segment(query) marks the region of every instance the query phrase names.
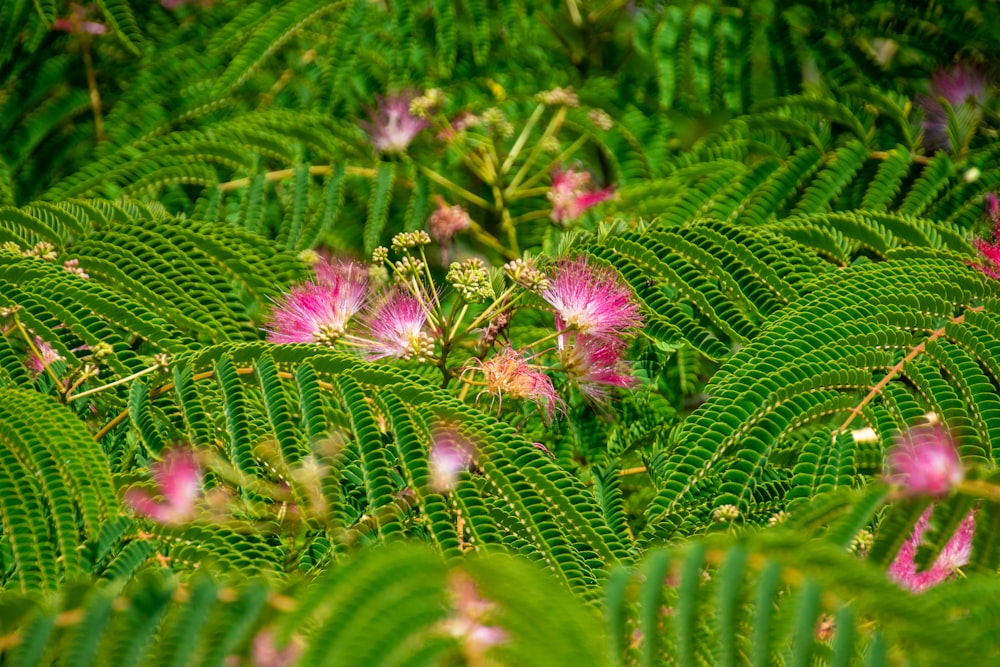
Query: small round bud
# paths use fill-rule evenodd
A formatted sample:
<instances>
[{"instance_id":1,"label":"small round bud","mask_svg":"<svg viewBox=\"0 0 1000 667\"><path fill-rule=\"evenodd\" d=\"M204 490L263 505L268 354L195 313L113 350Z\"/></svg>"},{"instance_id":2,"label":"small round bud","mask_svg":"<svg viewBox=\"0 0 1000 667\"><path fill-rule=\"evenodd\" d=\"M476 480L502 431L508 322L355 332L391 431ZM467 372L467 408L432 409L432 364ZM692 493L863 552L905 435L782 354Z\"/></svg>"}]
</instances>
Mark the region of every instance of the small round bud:
<instances>
[{"instance_id":1,"label":"small round bud","mask_svg":"<svg viewBox=\"0 0 1000 667\"><path fill-rule=\"evenodd\" d=\"M83 268L79 266L79 259L71 259L64 262L63 267L66 271L83 279L89 279L89 275Z\"/></svg>"},{"instance_id":2,"label":"small round bud","mask_svg":"<svg viewBox=\"0 0 1000 667\"><path fill-rule=\"evenodd\" d=\"M388 260L389 252L388 248L384 246L377 246L372 253L372 263L375 265L380 265Z\"/></svg>"},{"instance_id":3,"label":"small round bud","mask_svg":"<svg viewBox=\"0 0 1000 667\"><path fill-rule=\"evenodd\" d=\"M96 360L101 361L113 355L114 353L114 348L108 343L102 341L97 343L91 348L93 357Z\"/></svg>"},{"instance_id":4,"label":"small round bud","mask_svg":"<svg viewBox=\"0 0 1000 667\"><path fill-rule=\"evenodd\" d=\"M392 247L397 253L401 253L407 250L429 244L431 239L427 232L421 230L412 232L403 232L393 237L392 242Z\"/></svg>"},{"instance_id":5,"label":"small round bud","mask_svg":"<svg viewBox=\"0 0 1000 667\"><path fill-rule=\"evenodd\" d=\"M507 276L515 283L527 289L535 292L539 292L545 289L549 286L549 281L547 277L535 267L534 260L516 259L504 265L504 269Z\"/></svg>"},{"instance_id":6,"label":"small round bud","mask_svg":"<svg viewBox=\"0 0 1000 667\"><path fill-rule=\"evenodd\" d=\"M601 109L592 109L588 114L588 118L594 126L601 130L606 131L610 130L613 126L613 121L610 115Z\"/></svg>"},{"instance_id":7,"label":"small round bud","mask_svg":"<svg viewBox=\"0 0 1000 667\"><path fill-rule=\"evenodd\" d=\"M397 279L405 279L418 278L421 274L424 268L424 264L422 260L409 256L405 256L394 264Z\"/></svg>"},{"instance_id":8,"label":"small round bud","mask_svg":"<svg viewBox=\"0 0 1000 667\"><path fill-rule=\"evenodd\" d=\"M494 293L487 268L479 258L472 258L461 263L455 262L450 265L446 279L464 300L469 303L476 303L494 297Z\"/></svg>"},{"instance_id":9,"label":"small round bud","mask_svg":"<svg viewBox=\"0 0 1000 667\"><path fill-rule=\"evenodd\" d=\"M298 254L298 258L311 267L320 261L321 257L318 252L312 249L305 249Z\"/></svg>"},{"instance_id":10,"label":"small round bud","mask_svg":"<svg viewBox=\"0 0 1000 667\"><path fill-rule=\"evenodd\" d=\"M171 360L170 356L164 353L159 353L154 355L153 359L158 371L163 372L168 372Z\"/></svg>"},{"instance_id":11,"label":"small round bud","mask_svg":"<svg viewBox=\"0 0 1000 667\"><path fill-rule=\"evenodd\" d=\"M550 106L567 106L573 108L579 107L579 99L576 93L570 88L565 88L557 87L551 90L542 92L537 95L537 99L544 104Z\"/></svg>"},{"instance_id":12,"label":"small round bud","mask_svg":"<svg viewBox=\"0 0 1000 667\"><path fill-rule=\"evenodd\" d=\"M777 513L771 516L768 520L768 526L774 526L784 522L788 519L790 515L787 511L782 510Z\"/></svg>"},{"instance_id":13,"label":"small round bud","mask_svg":"<svg viewBox=\"0 0 1000 667\"><path fill-rule=\"evenodd\" d=\"M724 504L714 509L713 514L713 520L717 523L731 523L738 519L740 514L738 508L732 504Z\"/></svg>"}]
</instances>

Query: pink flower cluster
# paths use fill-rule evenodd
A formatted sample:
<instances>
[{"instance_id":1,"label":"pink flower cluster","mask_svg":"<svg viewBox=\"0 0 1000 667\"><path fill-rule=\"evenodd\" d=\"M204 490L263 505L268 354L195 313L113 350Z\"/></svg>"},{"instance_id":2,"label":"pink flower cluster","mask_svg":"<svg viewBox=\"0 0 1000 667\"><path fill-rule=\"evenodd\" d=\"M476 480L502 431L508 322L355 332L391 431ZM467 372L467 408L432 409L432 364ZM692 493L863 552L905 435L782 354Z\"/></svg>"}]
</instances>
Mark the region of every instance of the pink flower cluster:
<instances>
[{"instance_id":1,"label":"pink flower cluster","mask_svg":"<svg viewBox=\"0 0 1000 667\"><path fill-rule=\"evenodd\" d=\"M557 169L553 174L553 181L551 190L548 196L552 203L551 219L558 223L565 223L575 220L586 210L606 200L614 194L614 187L610 186L603 189L592 189L590 173L571 169Z\"/></svg>"},{"instance_id":2,"label":"pink flower cluster","mask_svg":"<svg viewBox=\"0 0 1000 667\"><path fill-rule=\"evenodd\" d=\"M920 592L945 580L961 567L969 562L975 528L975 511L970 511L932 565L926 570L918 572L915 561L916 549L921 545L932 511L931 506L922 515L915 525L913 532L901 548L889 569L889 577L901 586L913 592Z\"/></svg>"},{"instance_id":3,"label":"pink flower cluster","mask_svg":"<svg viewBox=\"0 0 1000 667\"><path fill-rule=\"evenodd\" d=\"M592 265L585 257L576 257L557 265L547 287L541 291L541 297L554 308L556 329L564 333L559 336L559 345L563 366L570 378L585 397L596 404L608 401L610 387L628 388L634 385L635 381L624 355L628 348L627 339L642 323L639 308L630 289L613 270Z\"/></svg>"},{"instance_id":4,"label":"pink flower cluster","mask_svg":"<svg viewBox=\"0 0 1000 667\"><path fill-rule=\"evenodd\" d=\"M555 390L551 379L544 373L531 366L519 351L508 347L493 356L477 363L484 376L486 385L486 391L500 398L507 396L516 399L525 399L535 402L543 410L543 414L549 419L553 417L557 406L561 405L561 400Z\"/></svg>"}]
</instances>

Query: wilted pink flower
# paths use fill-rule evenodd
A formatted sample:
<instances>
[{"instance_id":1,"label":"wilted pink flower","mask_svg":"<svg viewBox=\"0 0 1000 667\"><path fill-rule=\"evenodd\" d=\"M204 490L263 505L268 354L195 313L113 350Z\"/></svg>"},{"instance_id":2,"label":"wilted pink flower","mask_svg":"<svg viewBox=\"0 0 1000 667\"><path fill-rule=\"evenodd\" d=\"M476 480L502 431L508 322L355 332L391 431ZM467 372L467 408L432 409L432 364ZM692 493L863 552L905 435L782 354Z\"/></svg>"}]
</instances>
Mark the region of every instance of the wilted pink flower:
<instances>
[{"instance_id":1,"label":"wilted pink flower","mask_svg":"<svg viewBox=\"0 0 1000 667\"><path fill-rule=\"evenodd\" d=\"M29 354L28 359L24 362L27 368L37 374L45 373L45 368L57 361L63 360L63 357L50 345L38 336L34 336L34 344L41 356L40 358L34 352L29 350Z\"/></svg>"},{"instance_id":2,"label":"wilted pink flower","mask_svg":"<svg viewBox=\"0 0 1000 667\"><path fill-rule=\"evenodd\" d=\"M461 434L455 426L448 424L442 424L435 429L429 452L429 464L431 476L430 485L436 493L443 493L452 489L458 483L458 475L461 471L466 470L475 459L476 453L475 445L467 438Z\"/></svg>"},{"instance_id":3,"label":"wilted pink flower","mask_svg":"<svg viewBox=\"0 0 1000 667\"><path fill-rule=\"evenodd\" d=\"M362 121L359 123L369 135L376 150L383 153L404 153L409 145L419 133L430 125L429 121L414 117L410 112L410 103L414 96L409 92L384 97L378 97L378 105L376 109L368 111L371 122Z\"/></svg>"},{"instance_id":4,"label":"wilted pink flower","mask_svg":"<svg viewBox=\"0 0 1000 667\"><path fill-rule=\"evenodd\" d=\"M96 35L107 34L108 27L98 22L83 20L88 10L79 4L74 3L71 7L72 14L68 17L58 18L53 22L52 29L71 33Z\"/></svg>"},{"instance_id":5,"label":"wilted pink flower","mask_svg":"<svg viewBox=\"0 0 1000 667\"><path fill-rule=\"evenodd\" d=\"M541 371L534 370L519 352L509 346L489 359L478 362L479 368L485 376L486 391L499 397L508 396L512 398L530 400L538 404L544 411L545 416L551 419L560 400L549 377Z\"/></svg>"},{"instance_id":6,"label":"wilted pink flower","mask_svg":"<svg viewBox=\"0 0 1000 667\"><path fill-rule=\"evenodd\" d=\"M634 386L636 379L632 376L629 364L624 360L625 344L618 339L593 337L577 334L574 338L573 344L562 348L561 353L564 368L570 379L587 399L596 404L606 403L609 399L609 389L613 387L628 388Z\"/></svg>"},{"instance_id":7,"label":"wilted pink flower","mask_svg":"<svg viewBox=\"0 0 1000 667\"><path fill-rule=\"evenodd\" d=\"M556 325L559 330L570 328L587 335L608 337L625 333L641 324L638 304L634 301L631 290L621 280L613 270L591 265L584 256L559 263L548 285L541 293L542 298L554 307L556 314Z\"/></svg>"},{"instance_id":8,"label":"wilted pink flower","mask_svg":"<svg viewBox=\"0 0 1000 667\"><path fill-rule=\"evenodd\" d=\"M957 65L948 71L939 70L931 76L930 95L917 97L917 103L924 109L924 145L930 150L951 150L948 132L948 114L940 99L945 100L949 106L956 110L956 116L959 120L976 121L982 116L980 108L988 99L989 77L983 69L974 65L962 63ZM965 112L957 113L960 107L964 107Z\"/></svg>"},{"instance_id":9,"label":"wilted pink flower","mask_svg":"<svg viewBox=\"0 0 1000 667\"><path fill-rule=\"evenodd\" d=\"M926 424L911 429L904 435L900 437L888 453L887 460L889 471L886 481L900 486L905 494L913 496L926 495L941 497L946 495L964 478L964 471L957 451L947 431L939 424Z\"/></svg>"},{"instance_id":10,"label":"wilted pink flower","mask_svg":"<svg viewBox=\"0 0 1000 667\"><path fill-rule=\"evenodd\" d=\"M350 262L328 263L320 261L315 268L318 282L306 282L295 287L278 301L270 317L267 329L269 341L280 344L297 343L313 343L332 345L343 335L349 320L362 306L366 299L367 271Z\"/></svg>"},{"instance_id":11,"label":"wilted pink flower","mask_svg":"<svg viewBox=\"0 0 1000 667\"><path fill-rule=\"evenodd\" d=\"M425 330L427 314L422 304L414 297L395 288L387 293L365 318L365 330L361 344L368 352L369 359L392 357L422 361L433 355L433 341Z\"/></svg>"},{"instance_id":12,"label":"wilted pink flower","mask_svg":"<svg viewBox=\"0 0 1000 667\"><path fill-rule=\"evenodd\" d=\"M305 647L305 643L300 635L293 635L287 642L284 647L278 648L274 630L270 628L266 628L257 633L253 640L251 652L254 667L291 667L297 663Z\"/></svg>"},{"instance_id":13,"label":"wilted pink flower","mask_svg":"<svg viewBox=\"0 0 1000 667\"><path fill-rule=\"evenodd\" d=\"M457 232L467 229L471 225L471 220L467 211L461 205L448 206L444 200L438 194L436 198L438 207L430 216L427 223L430 236L440 245L444 245L450 242Z\"/></svg>"},{"instance_id":14,"label":"wilted pink flower","mask_svg":"<svg viewBox=\"0 0 1000 667\"><path fill-rule=\"evenodd\" d=\"M917 549L920 546L933 508L929 507L918 520L911 535L903 545L888 570L889 577L901 586L915 592L919 592L944 580L961 567L969 562L975 528L975 511L970 511L943 549L931 567L921 572L917 572L915 557Z\"/></svg>"},{"instance_id":15,"label":"wilted pink flower","mask_svg":"<svg viewBox=\"0 0 1000 667\"><path fill-rule=\"evenodd\" d=\"M587 209L600 203L612 196L615 188L611 186L601 190L595 190L591 188L591 178L589 173L570 168L565 170L557 169L553 174L553 181L552 188L548 195L552 203L551 219L558 223L565 223L576 219Z\"/></svg>"},{"instance_id":16,"label":"wilted pink flower","mask_svg":"<svg viewBox=\"0 0 1000 667\"><path fill-rule=\"evenodd\" d=\"M157 500L146 490L138 487L130 489L125 493L125 500L135 511L159 523L171 524L182 523L193 517L197 500L201 493L201 473L195 457L194 451L188 448L179 447L166 452L162 461L153 463L150 467L159 492L164 500Z\"/></svg>"}]
</instances>

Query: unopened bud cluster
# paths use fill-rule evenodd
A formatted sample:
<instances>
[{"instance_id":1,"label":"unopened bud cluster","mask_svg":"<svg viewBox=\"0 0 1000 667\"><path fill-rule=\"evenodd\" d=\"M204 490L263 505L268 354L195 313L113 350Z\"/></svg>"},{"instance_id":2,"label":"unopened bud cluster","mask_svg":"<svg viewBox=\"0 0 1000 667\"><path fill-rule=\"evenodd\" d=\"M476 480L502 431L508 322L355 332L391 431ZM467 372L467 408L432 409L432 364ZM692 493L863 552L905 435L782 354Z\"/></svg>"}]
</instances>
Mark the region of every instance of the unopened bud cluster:
<instances>
[{"instance_id":1,"label":"unopened bud cluster","mask_svg":"<svg viewBox=\"0 0 1000 667\"><path fill-rule=\"evenodd\" d=\"M537 95L537 99L544 104L551 106L567 106L573 108L579 107L579 99L576 93L570 88L565 88L557 87L551 90L542 92Z\"/></svg>"},{"instance_id":2,"label":"unopened bud cluster","mask_svg":"<svg viewBox=\"0 0 1000 667\"><path fill-rule=\"evenodd\" d=\"M509 279L521 286L531 291L538 292L546 289L549 285L549 280L541 271L537 269L533 261L519 258L511 261L504 265L504 270Z\"/></svg>"},{"instance_id":3,"label":"unopened bud cluster","mask_svg":"<svg viewBox=\"0 0 1000 667\"><path fill-rule=\"evenodd\" d=\"M487 269L483 261L477 258L473 258L460 263L455 262L450 265L446 279L466 303L478 303L495 296Z\"/></svg>"},{"instance_id":4,"label":"unopened bud cluster","mask_svg":"<svg viewBox=\"0 0 1000 667\"><path fill-rule=\"evenodd\" d=\"M421 274L424 268L424 263L421 259L406 255L394 263L397 279L411 279L418 278Z\"/></svg>"},{"instance_id":5,"label":"unopened bud cluster","mask_svg":"<svg viewBox=\"0 0 1000 667\"><path fill-rule=\"evenodd\" d=\"M427 232L421 230L412 232L403 232L393 237L392 242L392 247L396 252L400 252L432 243L431 238Z\"/></svg>"},{"instance_id":6,"label":"unopened bud cluster","mask_svg":"<svg viewBox=\"0 0 1000 667\"><path fill-rule=\"evenodd\" d=\"M734 504L723 504L713 510L713 520L718 523L731 523L737 520L740 514L739 510Z\"/></svg>"},{"instance_id":7,"label":"unopened bud cluster","mask_svg":"<svg viewBox=\"0 0 1000 667\"><path fill-rule=\"evenodd\" d=\"M425 119L429 117L437 107L439 107L444 101L444 96L442 91L436 88L432 88L422 95L415 98L410 102L409 111L415 118Z\"/></svg>"}]
</instances>

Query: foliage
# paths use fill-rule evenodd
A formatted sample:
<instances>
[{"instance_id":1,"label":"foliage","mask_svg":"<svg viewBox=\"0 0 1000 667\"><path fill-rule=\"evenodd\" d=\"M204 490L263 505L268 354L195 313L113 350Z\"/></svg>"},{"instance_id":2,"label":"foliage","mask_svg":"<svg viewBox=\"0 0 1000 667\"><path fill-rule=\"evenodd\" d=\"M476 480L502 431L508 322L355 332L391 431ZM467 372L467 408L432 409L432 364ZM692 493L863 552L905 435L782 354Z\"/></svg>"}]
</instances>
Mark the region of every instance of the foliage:
<instances>
[{"instance_id":1,"label":"foliage","mask_svg":"<svg viewBox=\"0 0 1000 667\"><path fill-rule=\"evenodd\" d=\"M326 665L991 664L996 661L1000 550L1000 288L976 252L988 253L1000 176L997 107L988 79L1000 62L997 3L736 1L650 2L555 0L283 0L279 2L101 0L85 8L55 0L0 3L0 472L0 654L8 665ZM374 355L370 337L395 335L399 301L380 313L373 298L308 340L275 339L309 288L343 304L344 271L362 271L361 290L389 284L418 307L415 328ZM912 493L883 464L895 439L932 421L961 457L960 481L938 498ZM971 511L976 529L959 574L917 595L886 575L908 547L921 570L938 560ZM957 65L984 76L984 89L964 99L927 99L930 78ZM930 516L922 546L907 543L916 524ZM586 318L610 313L620 321L602 329ZM179 482L169 462L184 459L191 469ZM145 511L136 493L170 512Z\"/></svg>"}]
</instances>

